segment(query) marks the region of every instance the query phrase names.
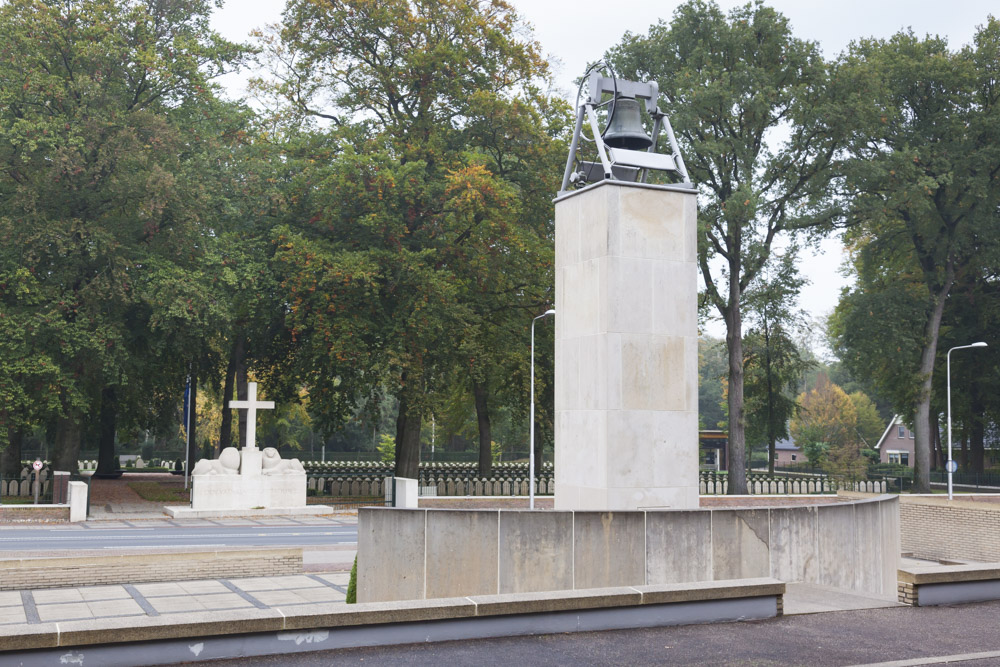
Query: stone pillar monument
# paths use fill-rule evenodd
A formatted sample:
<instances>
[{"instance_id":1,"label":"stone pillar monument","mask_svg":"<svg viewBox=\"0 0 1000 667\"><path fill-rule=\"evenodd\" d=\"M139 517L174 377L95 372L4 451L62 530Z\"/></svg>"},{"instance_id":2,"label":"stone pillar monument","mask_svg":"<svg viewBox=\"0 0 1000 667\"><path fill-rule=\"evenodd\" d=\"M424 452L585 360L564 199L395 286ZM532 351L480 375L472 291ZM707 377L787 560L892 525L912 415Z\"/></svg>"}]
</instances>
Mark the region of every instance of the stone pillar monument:
<instances>
[{"instance_id":1,"label":"stone pillar monument","mask_svg":"<svg viewBox=\"0 0 1000 667\"><path fill-rule=\"evenodd\" d=\"M606 180L557 198L555 206L556 246L555 437L555 509L620 510L651 508L695 509L698 505L698 399L696 191L689 186L661 186Z\"/></svg>"}]
</instances>

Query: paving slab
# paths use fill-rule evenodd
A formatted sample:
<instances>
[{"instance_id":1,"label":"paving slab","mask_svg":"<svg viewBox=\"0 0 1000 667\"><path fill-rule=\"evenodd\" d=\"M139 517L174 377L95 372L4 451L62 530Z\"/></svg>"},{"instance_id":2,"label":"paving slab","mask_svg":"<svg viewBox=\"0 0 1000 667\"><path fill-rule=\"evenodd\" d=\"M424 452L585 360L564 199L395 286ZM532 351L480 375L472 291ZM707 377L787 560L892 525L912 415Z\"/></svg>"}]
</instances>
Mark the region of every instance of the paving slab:
<instances>
[{"instance_id":1,"label":"paving slab","mask_svg":"<svg viewBox=\"0 0 1000 667\"><path fill-rule=\"evenodd\" d=\"M785 615L791 615L867 609L897 607L906 606L895 600L888 600L832 587L805 583L791 583L786 585L786 590L783 603Z\"/></svg>"}]
</instances>

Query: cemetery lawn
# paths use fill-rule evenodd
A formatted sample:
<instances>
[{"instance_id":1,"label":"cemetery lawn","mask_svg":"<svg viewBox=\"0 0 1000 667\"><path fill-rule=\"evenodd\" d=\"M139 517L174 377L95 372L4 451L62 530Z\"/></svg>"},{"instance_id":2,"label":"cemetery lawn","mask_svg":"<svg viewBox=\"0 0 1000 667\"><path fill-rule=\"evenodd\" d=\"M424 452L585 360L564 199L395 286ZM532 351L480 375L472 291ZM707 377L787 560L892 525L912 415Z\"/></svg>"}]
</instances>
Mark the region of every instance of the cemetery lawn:
<instances>
[{"instance_id":1,"label":"cemetery lawn","mask_svg":"<svg viewBox=\"0 0 1000 667\"><path fill-rule=\"evenodd\" d=\"M0 500L0 504L6 505L25 504L33 504L33 497L7 496L3 496Z\"/></svg>"},{"instance_id":2,"label":"cemetery lawn","mask_svg":"<svg viewBox=\"0 0 1000 667\"><path fill-rule=\"evenodd\" d=\"M152 481L136 481L134 482L128 482L127 486L144 500L158 502L181 502L185 503L189 502L189 492L182 485Z\"/></svg>"}]
</instances>

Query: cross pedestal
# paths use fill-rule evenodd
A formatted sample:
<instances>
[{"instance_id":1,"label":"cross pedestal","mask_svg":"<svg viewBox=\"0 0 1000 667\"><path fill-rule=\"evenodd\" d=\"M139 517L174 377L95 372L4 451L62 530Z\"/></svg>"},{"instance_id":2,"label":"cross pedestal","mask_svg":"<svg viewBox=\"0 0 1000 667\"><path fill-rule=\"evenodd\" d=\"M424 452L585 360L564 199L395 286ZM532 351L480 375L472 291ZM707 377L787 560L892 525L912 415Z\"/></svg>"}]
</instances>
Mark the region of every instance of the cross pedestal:
<instances>
[{"instance_id":1,"label":"cross pedestal","mask_svg":"<svg viewBox=\"0 0 1000 667\"><path fill-rule=\"evenodd\" d=\"M203 459L195 466L192 477L194 481L191 508L167 507L167 511L174 517L255 516L278 514L316 514L328 512L331 508L324 506L306 506L306 475L303 467L297 459L282 460L276 449L270 448L261 449L256 446L256 411L262 409L275 409L274 401L257 401L257 383L249 383L247 400L229 401L229 407L248 410L246 436L242 449L226 448L216 460Z\"/></svg>"}]
</instances>

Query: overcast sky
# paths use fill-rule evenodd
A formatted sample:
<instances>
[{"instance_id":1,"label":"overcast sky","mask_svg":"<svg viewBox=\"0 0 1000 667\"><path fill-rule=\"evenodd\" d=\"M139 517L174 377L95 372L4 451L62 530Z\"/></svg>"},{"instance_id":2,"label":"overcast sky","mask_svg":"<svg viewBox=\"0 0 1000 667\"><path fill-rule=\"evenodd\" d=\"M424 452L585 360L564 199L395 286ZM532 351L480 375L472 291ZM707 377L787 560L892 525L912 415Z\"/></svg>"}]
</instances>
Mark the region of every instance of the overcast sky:
<instances>
[{"instance_id":1,"label":"overcast sky","mask_svg":"<svg viewBox=\"0 0 1000 667\"><path fill-rule=\"evenodd\" d=\"M910 28L918 35L933 34L947 37L953 49L971 42L977 26L983 24L990 13L997 14L1000 10L996 0L836 0L770 0L765 3L789 17L796 36L818 42L827 58L836 56L853 40L867 36L887 37L900 30ZM571 81L582 74L588 60L596 60L627 32L645 33L653 23L669 19L680 2L676 0L618 0L612 2L588 0L509 0L534 28L536 38L553 61L557 87L567 93L576 92ZM802 272L811 282L803 290L800 302L812 318L823 319L834 307L841 289L847 282L837 273L842 260L839 242L832 239L824 243L818 254L807 254L802 257ZM247 41L251 29L279 21L284 0L227 0L213 19L214 27L230 40ZM226 79L233 96L242 96L242 78ZM724 336L724 326L717 321L706 325L706 331L711 335ZM717 3L726 10L746 3L722 0Z\"/></svg>"}]
</instances>

